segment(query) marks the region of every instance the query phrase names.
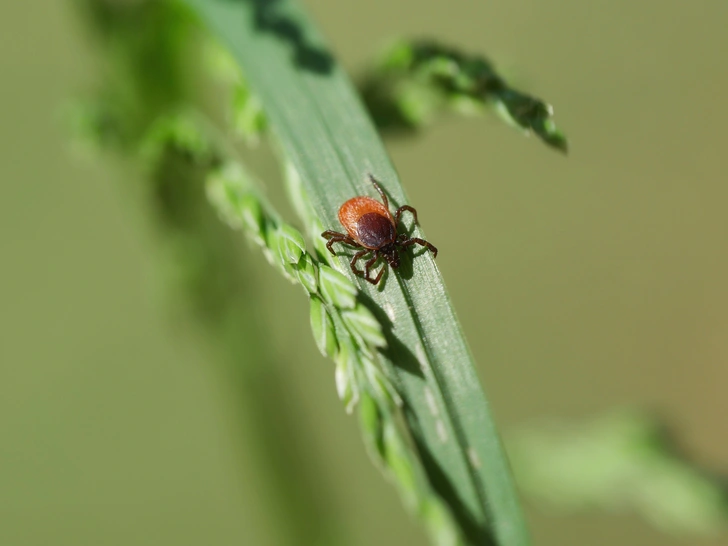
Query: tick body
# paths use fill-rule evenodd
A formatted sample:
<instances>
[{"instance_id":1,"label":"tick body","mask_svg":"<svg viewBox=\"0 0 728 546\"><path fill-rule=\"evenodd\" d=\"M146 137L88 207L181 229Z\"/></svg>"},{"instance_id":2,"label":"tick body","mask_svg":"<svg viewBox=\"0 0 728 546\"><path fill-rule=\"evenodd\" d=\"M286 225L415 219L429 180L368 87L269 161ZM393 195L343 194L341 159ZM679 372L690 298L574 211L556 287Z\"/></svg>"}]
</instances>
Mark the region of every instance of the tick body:
<instances>
[{"instance_id":1,"label":"tick body","mask_svg":"<svg viewBox=\"0 0 728 546\"><path fill-rule=\"evenodd\" d=\"M417 223L417 213L415 209L407 205L399 207L392 216L389 210L388 199L373 176L368 176L383 201L381 202L366 196L359 196L348 200L339 208L338 217L347 234L329 230L321 234L328 240L326 247L332 254L337 255L331 245L338 242L348 245L358 250L350 261L351 270L357 275L374 285L379 283L387 264L396 270L400 264L400 254L405 248L416 244L426 247L436 258L438 250L431 243L419 238L408 238L406 234L397 234L397 225L403 212L407 211L413 213L415 224ZM375 277L370 272L380 258L385 260L385 264ZM367 256L363 271L357 267L357 262Z\"/></svg>"}]
</instances>

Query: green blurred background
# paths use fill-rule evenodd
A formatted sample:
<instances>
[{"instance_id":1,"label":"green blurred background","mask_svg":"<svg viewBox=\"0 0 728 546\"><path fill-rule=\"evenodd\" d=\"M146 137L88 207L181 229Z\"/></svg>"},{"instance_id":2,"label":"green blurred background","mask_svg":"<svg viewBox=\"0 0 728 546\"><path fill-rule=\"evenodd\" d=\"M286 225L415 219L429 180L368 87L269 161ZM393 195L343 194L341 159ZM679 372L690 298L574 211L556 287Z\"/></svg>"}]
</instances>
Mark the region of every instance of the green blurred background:
<instances>
[{"instance_id":1,"label":"green blurred background","mask_svg":"<svg viewBox=\"0 0 728 546\"><path fill-rule=\"evenodd\" d=\"M504 431L543 416L581 418L636 404L657 410L673 426L690 457L708 467L725 470L728 462L728 323L727 188L728 4L722 1L470 2L308 0L307 4L343 64L356 74L388 40L400 36L433 36L471 51L487 53L517 84L556 105L556 121L570 136L572 151L567 159L489 117L479 120L448 118L416 138L389 140L392 156L430 239L440 248L439 263L468 337L499 424ZM0 333L0 544L9 546L62 545L277 545L287 541L268 453L258 447L259 430L228 370L216 363L215 349L176 308L162 288L158 239L146 212L124 187L130 172L112 161L76 155L59 114L62 104L95 79L97 58L72 2L4 2L0 7ZM265 364L276 367L270 396L283 417L271 421L299 463L301 502L324 507L343 545L425 544L425 536L366 457L354 419L346 416L333 388L333 366L318 354L308 329L308 309L303 295L269 268L257 251L241 247L258 297L252 302L271 351ZM606 514L558 515L526 502L536 544L719 545L726 540L665 537L635 516ZM281 202L281 188L269 187L272 196ZM482 250L470 250L474 237Z\"/></svg>"}]
</instances>

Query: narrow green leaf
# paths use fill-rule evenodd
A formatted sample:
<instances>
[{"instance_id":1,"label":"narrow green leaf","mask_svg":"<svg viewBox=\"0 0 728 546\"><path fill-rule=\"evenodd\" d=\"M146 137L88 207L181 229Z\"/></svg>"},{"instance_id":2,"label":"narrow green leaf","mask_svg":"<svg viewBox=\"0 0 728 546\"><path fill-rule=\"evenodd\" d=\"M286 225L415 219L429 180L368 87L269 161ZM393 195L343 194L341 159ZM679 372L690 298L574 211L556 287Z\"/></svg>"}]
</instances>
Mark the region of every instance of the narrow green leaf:
<instances>
[{"instance_id":1,"label":"narrow green leaf","mask_svg":"<svg viewBox=\"0 0 728 546\"><path fill-rule=\"evenodd\" d=\"M337 392L340 398L344 403L347 413L351 413L359 399L359 394L354 377L354 372L357 362L356 350L350 338L338 331L339 351L335 357L336 366L335 373L335 377Z\"/></svg>"},{"instance_id":2,"label":"narrow green leaf","mask_svg":"<svg viewBox=\"0 0 728 546\"><path fill-rule=\"evenodd\" d=\"M212 171L206 179L206 190L208 198L218 211L221 217L227 224L236 229L243 229L250 238L258 245L264 245L263 233L266 227L265 215L259 199L250 191L242 169L238 166L230 166Z\"/></svg>"},{"instance_id":3,"label":"narrow green leaf","mask_svg":"<svg viewBox=\"0 0 728 546\"><path fill-rule=\"evenodd\" d=\"M314 338L319 349L323 356L334 357L337 350L337 339L334 324L328 312L324 303L319 297L312 295L310 299L310 316L311 326Z\"/></svg>"},{"instance_id":4,"label":"narrow green leaf","mask_svg":"<svg viewBox=\"0 0 728 546\"><path fill-rule=\"evenodd\" d=\"M306 248L304 239L300 232L288 224L285 224L279 227L278 241L280 258L286 264L294 265L297 264L305 252Z\"/></svg>"},{"instance_id":5,"label":"narrow green leaf","mask_svg":"<svg viewBox=\"0 0 728 546\"><path fill-rule=\"evenodd\" d=\"M357 288L346 276L326 265L321 265L319 271L319 281L321 293L326 302L342 309L350 309L355 307L356 302Z\"/></svg>"},{"instance_id":6,"label":"narrow green leaf","mask_svg":"<svg viewBox=\"0 0 728 546\"><path fill-rule=\"evenodd\" d=\"M362 367L365 375L374 395L385 405L389 408L401 407L403 403L399 395L389 379L384 374L371 358L363 354L361 359Z\"/></svg>"},{"instance_id":7,"label":"narrow green leaf","mask_svg":"<svg viewBox=\"0 0 728 546\"><path fill-rule=\"evenodd\" d=\"M265 128L265 120L260 102L250 91L244 84L240 83L235 87L234 93L233 116L233 124L239 134L245 139L248 144L257 144L261 134Z\"/></svg>"},{"instance_id":8,"label":"narrow green leaf","mask_svg":"<svg viewBox=\"0 0 728 546\"><path fill-rule=\"evenodd\" d=\"M211 151L210 143L191 116L180 112L174 114L163 116L157 119L147 133L145 140L141 144L141 156L151 163L159 158L167 146L171 146L187 154L197 162L201 162L209 158Z\"/></svg>"},{"instance_id":9,"label":"narrow green leaf","mask_svg":"<svg viewBox=\"0 0 728 546\"><path fill-rule=\"evenodd\" d=\"M359 303L353 310L342 312L342 318L351 331L358 335L362 344L368 343L376 347L386 347L386 340L382 332L380 323L368 309Z\"/></svg>"},{"instance_id":10,"label":"narrow green leaf","mask_svg":"<svg viewBox=\"0 0 728 546\"><path fill-rule=\"evenodd\" d=\"M289 281L293 283L297 282L297 277L296 272L293 266L284 255L282 248L285 243L285 237L282 230L273 228L265 230L265 244L262 248L264 255L270 264L278 268Z\"/></svg>"},{"instance_id":11,"label":"narrow green leaf","mask_svg":"<svg viewBox=\"0 0 728 546\"><path fill-rule=\"evenodd\" d=\"M385 455L383 440L383 427L381 414L377 404L373 397L366 393L364 393L360 401L358 411L360 423L365 439L367 447L373 452L372 457L376 460L383 459Z\"/></svg>"},{"instance_id":12,"label":"narrow green leaf","mask_svg":"<svg viewBox=\"0 0 728 546\"><path fill-rule=\"evenodd\" d=\"M320 267L319 282L323 300L340 308L353 308L357 299L350 282L355 281L383 326L388 349L380 354L384 370L404 401L407 422L431 483L453 515L470 544L517 546L530 544L504 452L476 374L473 362L437 267L429 253L405 262L400 272L390 271L385 281L377 288L362 282L349 271L346 254L336 259L343 274L325 266ZM318 221L327 229L340 229L336 211L347 198L374 193L366 176L372 172L382 183L394 206L408 203L391 162L351 83L329 54L316 30L292 0L263 1L186 0L230 49L264 108L269 126L298 175L316 217L303 218L307 227ZM351 404L357 393L348 393L344 353L355 349L344 345L340 334L340 352L337 358L337 382ZM420 211L420 219L426 218L426 211ZM318 239L321 232L308 234ZM417 236L425 236L418 227Z\"/></svg>"},{"instance_id":13,"label":"narrow green leaf","mask_svg":"<svg viewBox=\"0 0 728 546\"><path fill-rule=\"evenodd\" d=\"M265 220L260 202L254 195L245 195L240 198L237 205L240 218L241 218L242 226L253 240L259 245L264 243L262 235L265 227Z\"/></svg>"},{"instance_id":14,"label":"narrow green leaf","mask_svg":"<svg viewBox=\"0 0 728 546\"><path fill-rule=\"evenodd\" d=\"M316 265L309 254L305 253L300 261L294 267L299 281L306 291L310 294L315 294L318 290L318 274Z\"/></svg>"}]
</instances>

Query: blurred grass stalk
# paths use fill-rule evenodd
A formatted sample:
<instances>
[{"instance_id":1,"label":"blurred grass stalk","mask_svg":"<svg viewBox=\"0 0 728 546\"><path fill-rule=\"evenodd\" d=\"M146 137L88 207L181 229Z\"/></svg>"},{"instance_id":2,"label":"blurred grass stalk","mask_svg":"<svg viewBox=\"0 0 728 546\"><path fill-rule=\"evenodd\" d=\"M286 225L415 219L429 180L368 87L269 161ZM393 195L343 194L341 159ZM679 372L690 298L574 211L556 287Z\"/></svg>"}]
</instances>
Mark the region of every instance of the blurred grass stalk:
<instances>
[{"instance_id":1,"label":"blurred grass stalk","mask_svg":"<svg viewBox=\"0 0 728 546\"><path fill-rule=\"evenodd\" d=\"M76 122L93 145L122 153L136 168L144 164L144 186L130 188L150 214L160 236L161 257L159 266L165 273L171 302L184 302L180 307L202 327L233 388L238 419L245 420L254 437L245 446L252 450L262 485L256 500L266 506L269 517L274 520L275 543L296 546L303 544L332 545L346 543L331 507L317 501L326 496L310 494L324 486L306 456L312 448L296 434L294 407L276 401L290 398L282 391L281 366L275 363L264 340L268 338L255 314L261 305L252 275L242 256L239 239L221 222L206 200L204 182L210 168L191 155L188 147L177 147L173 141L159 140L157 149L141 146L159 119L181 105L195 104L193 79L200 76L195 63L202 55L194 48L201 43L186 11L169 2L115 2L100 0L80 0L78 5L97 41L102 45L103 80L97 95L85 105Z\"/></svg>"}]
</instances>

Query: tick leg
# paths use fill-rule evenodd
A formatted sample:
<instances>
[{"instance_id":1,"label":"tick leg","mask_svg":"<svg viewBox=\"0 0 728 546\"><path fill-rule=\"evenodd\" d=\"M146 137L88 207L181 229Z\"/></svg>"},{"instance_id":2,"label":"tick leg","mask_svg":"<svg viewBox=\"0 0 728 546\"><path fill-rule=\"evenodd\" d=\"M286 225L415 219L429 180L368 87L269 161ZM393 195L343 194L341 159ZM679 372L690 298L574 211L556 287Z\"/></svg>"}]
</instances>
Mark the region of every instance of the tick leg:
<instances>
[{"instance_id":1,"label":"tick leg","mask_svg":"<svg viewBox=\"0 0 728 546\"><path fill-rule=\"evenodd\" d=\"M332 255L336 256L336 253L333 249L331 245L335 243L340 242L347 244L354 247L359 247L359 245L348 235L337 232L331 230L327 230L321 234L324 238L328 239L326 246Z\"/></svg>"},{"instance_id":2,"label":"tick leg","mask_svg":"<svg viewBox=\"0 0 728 546\"><path fill-rule=\"evenodd\" d=\"M374 285L378 284L378 283L381 278L383 273L386 266L383 266L379 273L376 277L372 279L370 275L370 269L376 262L380 258L379 254L375 252L372 258L366 262L365 267L365 279L369 282Z\"/></svg>"},{"instance_id":3,"label":"tick leg","mask_svg":"<svg viewBox=\"0 0 728 546\"><path fill-rule=\"evenodd\" d=\"M414 217L414 224L418 224L418 220L417 213L416 209L408 205L403 205L396 210L395 215L395 224L399 223L401 214L406 211L408 211L412 213Z\"/></svg>"},{"instance_id":4,"label":"tick leg","mask_svg":"<svg viewBox=\"0 0 728 546\"><path fill-rule=\"evenodd\" d=\"M402 242L401 245L403 247L412 246L410 245L418 244L425 247L433 253L433 257L436 258L438 251L436 247L430 243L422 239L418 238L412 238Z\"/></svg>"},{"instance_id":5,"label":"tick leg","mask_svg":"<svg viewBox=\"0 0 728 546\"><path fill-rule=\"evenodd\" d=\"M374 285L377 285L379 282L383 274L386 267L384 265L378 274L374 279L373 281L369 281Z\"/></svg>"},{"instance_id":6,"label":"tick leg","mask_svg":"<svg viewBox=\"0 0 728 546\"><path fill-rule=\"evenodd\" d=\"M369 178L380 195L382 199L384 205L387 210L389 210L389 205L387 197L372 174L369 174Z\"/></svg>"},{"instance_id":7,"label":"tick leg","mask_svg":"<svg viewBox=\"0 0 728 546\"><path fill-rule=\"evenodd\" d=\"M362 257L370 251L369 249L365 249L356 253L352 258L350 262L350 268L354 274L366 278L365 272L360 270L356 268L356 262Z\"/></svg>"}]
</instances>

